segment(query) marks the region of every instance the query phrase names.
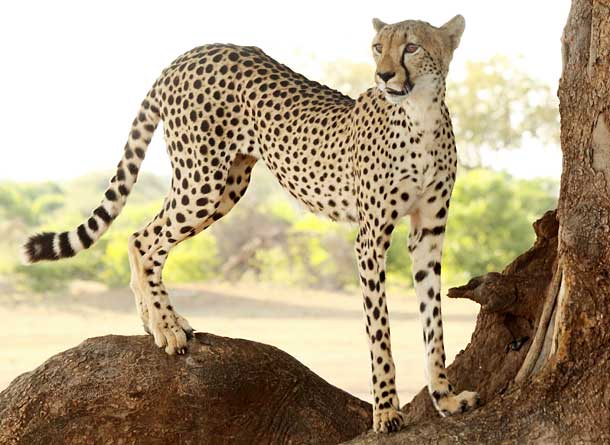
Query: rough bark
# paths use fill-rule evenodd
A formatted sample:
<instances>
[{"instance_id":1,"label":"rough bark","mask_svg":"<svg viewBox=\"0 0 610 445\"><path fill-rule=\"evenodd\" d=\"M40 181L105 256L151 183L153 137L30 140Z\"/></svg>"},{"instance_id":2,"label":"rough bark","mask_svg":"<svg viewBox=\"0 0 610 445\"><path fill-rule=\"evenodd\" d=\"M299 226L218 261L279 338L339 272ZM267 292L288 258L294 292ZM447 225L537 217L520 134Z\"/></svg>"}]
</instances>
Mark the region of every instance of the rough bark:
<instances>
[{"instance_id":1,"label":"rough bark","mask_svg":"<svg viewBox=\"0 0 610 445\"><path fill-rule=\"evenodd\" d=\"M554 357L551 366L555 368L568 364L583 365L583 359L595 359L597 354L610 346L610 163L610 37L610 2L575 0L562 39L564 68L559 90L561 122L561 140L564 158L558 214L560 222L559 254L563 264L563 295L557 305L556 328L553 340Z\"/></svg>"},{"instance_id":2,"label":"rough bark","mask_svg":"<svg viewBox=\"0 0 610 445\"><path fill-rule=\"evenodd\" d=\"M373 421L370 405L330 385L287 354L273 347L253 342L198 333L189 345L189 354L183 357L169 356L156 349L150 336L111 336L89 339L76 347L52 357L34 371L21 375L0 395L0 444L20 444L197 444L252 443L295 444L335 444L351 438L367 430Z\"/></svg>"}]
</instances>

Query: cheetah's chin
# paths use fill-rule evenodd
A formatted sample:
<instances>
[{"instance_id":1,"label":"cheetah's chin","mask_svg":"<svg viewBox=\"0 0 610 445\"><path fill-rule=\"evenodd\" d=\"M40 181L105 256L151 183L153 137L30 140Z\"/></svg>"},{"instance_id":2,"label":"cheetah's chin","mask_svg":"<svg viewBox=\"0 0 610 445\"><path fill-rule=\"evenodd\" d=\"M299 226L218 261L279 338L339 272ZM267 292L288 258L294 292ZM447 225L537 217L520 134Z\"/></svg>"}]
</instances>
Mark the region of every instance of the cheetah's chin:
<instances>
[{"instance_id":1,"label":"cheetah's chin","mask_svg":"<svg viewBox=\"0 0 610 445\"><path fill-rule=\"evenodd\" d=\"M408 92L407 91L399 92L395 92L397 93L387 91L386 90L385 95L387 101L393 104L399 104L408 96Z\"/></svg>"}]
</instances>

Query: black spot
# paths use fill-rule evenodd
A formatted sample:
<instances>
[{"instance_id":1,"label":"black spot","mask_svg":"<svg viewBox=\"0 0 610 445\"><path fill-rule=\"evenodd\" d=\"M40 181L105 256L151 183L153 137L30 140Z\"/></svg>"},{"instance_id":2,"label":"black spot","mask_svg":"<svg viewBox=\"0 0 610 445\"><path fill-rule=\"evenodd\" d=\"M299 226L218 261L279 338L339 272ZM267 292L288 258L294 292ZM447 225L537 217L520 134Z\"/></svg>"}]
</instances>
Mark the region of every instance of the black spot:
<instances>
[{"instance_id":1,"label":"black spot","mask_svg":"<svg viewBox=\"0 0 610 445\"><path fill-rule=\"evenodd\" d=\"M438 226L431 229L426 228L422 229L422 234L420 240L429 235L433 235L437 236L445 232L445 227L443 226Z\"/></svg>"},{"instance_id":2,"label":"black spot","mask_svg":"<svg viewBox=\"0 0 610 445\"><path fill-rule=\"evenodd\" d=\"M98 230L98 226L97 222L95 218L91 217L92 218L89 218L87 223L89 228L93 231L95 232Z\"/></svg>"},{"instance_id":3,"label":"black spot","mask_svg":"<svg viewBox=\"0 0 610 445\"><path fill-rule=\"evenodd\" d=\"M129 171L132 175L136 175L138 172L138 168L135 164L131 163L130 162L127 166Z\"/></svg>"},{"instance_id":4,"label":"black spot","mask_svg":"<svg viewBox=\"0 0 610 445\"><path fill-rule=\"evenodd\" d=\"M421 282L422 281L427 277L428 273L428 272L424 270L419 270L415 275L415 279L417 282Z\"/></svg>"},{"instance_id":5,"label":"black spot","mask_svg":"<svg viewBox=\"0 0 610 445\"><path fill-rule=\"evenodd\" d=\"M374 280L370 279L368 281L368 286L371 291L375 291L376 287L376 284Z\"/></svg>"},{"instance_id":6,"label":"black spot","mask_svg":"<svg viewBox=\"0 0 610 445\"><path fill-rule=\"evenodd\" d=\"M110 201L116 201L117 197L117 196L114 190L110 189L107 189L105 193L105 197Z\"/></svg>"},{"instance_id":7,"label":"black spot","mask_svg":"<svg viewBox=\"0 0 610 445\"><path fill-rule=\"evenodd\" d=\"M441 263L437 262L434 265L434 272L436 275L440 275L441 273Z\"/></svg>"}]
</instances>

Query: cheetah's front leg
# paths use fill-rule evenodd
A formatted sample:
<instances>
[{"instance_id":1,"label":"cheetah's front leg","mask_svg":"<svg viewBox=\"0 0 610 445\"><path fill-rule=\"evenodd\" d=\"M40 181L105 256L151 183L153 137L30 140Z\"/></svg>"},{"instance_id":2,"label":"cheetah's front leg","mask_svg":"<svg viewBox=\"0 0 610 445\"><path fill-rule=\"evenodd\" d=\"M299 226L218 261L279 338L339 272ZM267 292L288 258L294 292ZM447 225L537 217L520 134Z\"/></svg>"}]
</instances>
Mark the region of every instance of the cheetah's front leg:
<instances>
[{"instance_id":1,"label":"cheetah's front leg","mask_svg":"<svg viewBox=\"0 0 610 445\"><path fill-rule=\"evenodd\" d=\"M440 280L442 243L443 245L446 217L446 212L439 211L431 218L420 212L411 216L411 229L409 247L411 254L414 280L423 332L423 336L426 354L426 372L428 389L434 405L442 416L446 416L466 411L479 404L479 397L477 393L469 391L464 391L456 395L447 377L445 366L445 358L441 309Z\"/></svg>"},{"instance_id":2,"label":"cheetah's front leg","mask_svg":"<svg viewBox=\"0 0 610 445\"><path fill-rule=\"evenodd\" d=\"M404 424L404 417L400 410L399 400L396 392L395 375L395 367L391 352L389 321L385 295L385 252L389 243L389 235L382 231L378 233L367 233L365 226L360 232L356 244L361 285L364 299L364 309L366 320L366 329L371 359L373 403L373 427L376 432L387 432L398 431Z\"/></svg>"}]
</instances>

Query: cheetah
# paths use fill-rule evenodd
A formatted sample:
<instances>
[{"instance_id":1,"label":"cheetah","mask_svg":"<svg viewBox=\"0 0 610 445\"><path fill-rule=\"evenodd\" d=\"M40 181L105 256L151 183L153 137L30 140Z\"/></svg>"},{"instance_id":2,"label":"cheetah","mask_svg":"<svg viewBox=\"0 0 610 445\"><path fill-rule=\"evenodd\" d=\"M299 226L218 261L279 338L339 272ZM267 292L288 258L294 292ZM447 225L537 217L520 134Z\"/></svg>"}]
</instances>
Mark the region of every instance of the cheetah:
<instances>
[{"instance_id":1,"label":"cheetah","mask_svg":"<svg viewBox=\"0 0 610 445\"><path fill-rule=\"evenodd\" d=\"M173 170L172 186L157 216L127 240L132 277L130 283L145 330L154 337L155 344L170 354L184 354L194 330L171 304L161 273L170 250L184 239L194 236L228 213L246 192L254 164L261 159L285 189L310 210L336 220L356 223L359 228L355 244L371 364L374 431L395 432L405 424L397 393L385 288L385 259L393 229L403 217L410 215L409 251L423 332L427 386L434 406L442 416L463 412L479 404L476 392L456 392L446 376L441 313L441 253L450 199L456 175L457 155L449 112L445 104L445 81L452 56L461 39L466 21L458 15L439 28L415 19L389 25L375 18L372 54L376 65L375 86L353 99L290 70L257 48L222 44L203 45L185 53L165 69L144 98L130 131L122 158L99 206L75 230L58 233L41 233L30 237L22 249L27 263L71 257L89 247L101 237L121 211L135 182L151 138L160 120L164 122L164 135Z\"/></svg>"}]
</instances>

